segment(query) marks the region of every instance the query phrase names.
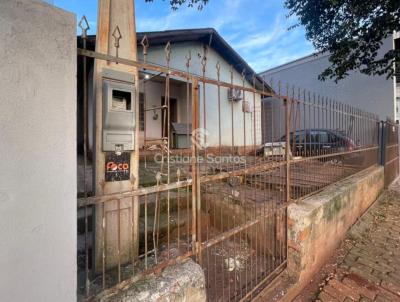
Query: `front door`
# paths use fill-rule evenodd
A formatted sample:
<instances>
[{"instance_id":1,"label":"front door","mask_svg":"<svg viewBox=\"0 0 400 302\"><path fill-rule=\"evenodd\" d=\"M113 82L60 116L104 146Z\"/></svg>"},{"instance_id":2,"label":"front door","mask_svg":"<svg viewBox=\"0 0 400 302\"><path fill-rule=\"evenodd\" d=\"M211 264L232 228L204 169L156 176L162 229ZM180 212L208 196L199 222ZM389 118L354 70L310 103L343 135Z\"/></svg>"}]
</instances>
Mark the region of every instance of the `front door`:
<instances>
[{"instance_id":1,"label":"front door","mask_svg":"<svg viewBox=\"0 0 400 302\"><path fill-rule=\"evenodd\" d=\"M178 121L177 118L177 99L173 98L170 98L169 104L170 114L170 123L168 126L168 119L167 112L166 110L162 110L161 117L161 125L162 129L161 130L161 134L163 138L168 136L168 129L171 129L171 123L175 123ZM166 105L166 101L165 97L162 97L161 104L162 106Z\"/></svg>"}]
</instances>

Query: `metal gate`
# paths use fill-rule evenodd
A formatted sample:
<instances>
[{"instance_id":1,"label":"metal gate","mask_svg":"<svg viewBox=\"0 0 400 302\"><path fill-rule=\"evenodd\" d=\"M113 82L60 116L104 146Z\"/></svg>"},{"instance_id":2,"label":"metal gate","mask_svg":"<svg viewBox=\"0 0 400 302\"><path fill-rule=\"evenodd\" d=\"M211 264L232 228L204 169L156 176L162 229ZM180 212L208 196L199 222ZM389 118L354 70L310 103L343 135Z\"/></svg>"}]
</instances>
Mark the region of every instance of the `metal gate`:
<instances>
[{"instance_id":1,"label":"metal gate","mask_svg":"<svg viewBox=\"0 0 400 302\"><path fill-rule=\"evenodd\" d=\"M382 162L384 166L385 180L385 187L388 187L399 175L399 125L389 119L382 123Z\"/></svg>"},{"instance_id":2,"label":"metal gate","mask_svg":"<svg viewBox=\"0 0 400 302\"><path fill-rule=\"evenodd\" d=\"M143 36L140 46L144 59L135 61L118 57L118 48L122 37L118 36L110 55L93 51L95 38L86 35L87 28L83 27L83 35L79 41L78 56L78 110L80 117L78 132L82 138L78 150L78 267L79 297L84 300L114 293L147 274L158 272L167 266L192 258L202 266L206 277L207 297L209 301L232 301L251 300L275 277L285 269L287 261L287 205L292 201L316 192L327 185L375 164L378 156L378 124L376 116L353 107L265 79L219 62L213 62L206 44L198 55L193 57L190 48L184 57L174 57L173 45L166 43L161 64L149 63L147 59L151 42L147 36ZM94 125L91 115L94 105L91 74L95 60L134 67L139 71L137 90L132 104L138 114L136 138L140 143L134 163L138 171L137 177L130 177L133 189L110 194L96 193L94 179L96 171L91 135ZM172 114L171 99L177 95L181 98L173 101L178 110ZM173 61L187 67L183 70L172 67ZM261 106L265 102L270 102L271 106Z\"/></svg>"},{"instance_id":3,"label":"metal gate","mask_svg":"<svg viewBox=\"0 0 400 302\"><path fill-rule=\"evenodd\" d=\"M287 173L289 168L289 151L284 151L273 157L265 157L260 153L261 139L261 98L275 95L266 83L256 75L232 68L224 69L218 61L213 67L208 64L208 50L206 45L199 60L193 59L190 50L181 60L185 62L186 70L178 70L170 67L173 46L168 42L164 49L164 62L161 66L148 63L149 41L147 36L143 37L141 45L144 61L134 61L93 51L94 37L87 37L85 29L78 48L80 81L79 110L82 118L78 128L82 136L82 153L78 154L80 180L78 206L78 263L79 295L82 299L110 294L146 274L155 272L169 265L192 258L202 265L206 276L208 301L233 301L250 298L270 279L284 269L287 257L286 238L286 207L288 199ZM143 131L143 139L138 154L138 179L132 179L132 190L109 194L95 193L93 180L96 166L91 153L91 105L92 86L90 76L95 60L132 66L139 70L139 90L136 95L136 105L140 118L138 125ZM173 123L170 103L173 91L180 90L180 115L187 115L178 123ZM289 130L289 107L283 105L287 98L278 96L276 102L282 105L281 119L288 122L284 128L276 129L279 136ZM155 106L149 96L154 95L155 87L162 87L159 100L163 102ZM274 185L265 180L274 178L270 172L280 176ZM150 128L151 123L160 119L160 129ZM114 51L118 55L119 36ZM191 72L200 68L198 75Z\"/></svg>"}]
</instances>

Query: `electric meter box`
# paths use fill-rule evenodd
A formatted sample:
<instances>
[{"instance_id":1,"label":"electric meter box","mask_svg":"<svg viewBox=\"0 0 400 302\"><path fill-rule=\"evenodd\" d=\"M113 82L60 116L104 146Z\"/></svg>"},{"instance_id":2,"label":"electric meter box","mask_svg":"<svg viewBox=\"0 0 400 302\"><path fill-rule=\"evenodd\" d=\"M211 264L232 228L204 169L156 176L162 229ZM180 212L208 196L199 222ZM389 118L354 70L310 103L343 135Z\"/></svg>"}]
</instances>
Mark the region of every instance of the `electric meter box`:
<instances>
[{"instance_id":1,"label":"electric meter box","mask_svg":"<svg viewBox=\"0 0 400 302\"><path fill-rule=\"evenodd\" d=\"M104 69L102 73L103 93L103 151L113 151L117 152L130 151L134 150L135 140L135 129L136 125L135 120L136 96L134 75L118 71L108 69Z\"/></svg>"}]
</instances>

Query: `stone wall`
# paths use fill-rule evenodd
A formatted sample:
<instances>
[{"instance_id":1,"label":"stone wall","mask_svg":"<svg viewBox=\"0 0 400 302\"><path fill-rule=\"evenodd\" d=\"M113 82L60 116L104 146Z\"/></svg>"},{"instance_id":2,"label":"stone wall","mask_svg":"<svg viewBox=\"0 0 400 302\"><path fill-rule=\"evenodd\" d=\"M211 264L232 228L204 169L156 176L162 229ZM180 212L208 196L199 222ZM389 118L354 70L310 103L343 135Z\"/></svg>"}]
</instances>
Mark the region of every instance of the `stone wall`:
<instances>
[{"instance_id":1,"label":"stone wall","mask_svg":"<svg viewBox=\"0 0 400 302\"><path fill-rule=\"evenodd\" d=\"M296 286L297 290L303 288L326 261L345 236L347 231L378 197L384 187L384 176L383 167L375 166L341 181L328 187L319 193L304 199L288 207L288 245L289 249L288 268L290 276L296 281Z\"/></svg>"},{"instance_id":2,"label":"stone wall","mask_svg":"<svg viewBox=\"0 0 400 302\"><path fill-rule=\"evenodd\" d=\"M112 295L100 298L97 302L167 302L171 301L178 302L206 302L205 279L202 268L192 260L185 261L187 262L167 267L159 276L151 275L138 281L117 293Z\"/></svg>"}]
</instances>

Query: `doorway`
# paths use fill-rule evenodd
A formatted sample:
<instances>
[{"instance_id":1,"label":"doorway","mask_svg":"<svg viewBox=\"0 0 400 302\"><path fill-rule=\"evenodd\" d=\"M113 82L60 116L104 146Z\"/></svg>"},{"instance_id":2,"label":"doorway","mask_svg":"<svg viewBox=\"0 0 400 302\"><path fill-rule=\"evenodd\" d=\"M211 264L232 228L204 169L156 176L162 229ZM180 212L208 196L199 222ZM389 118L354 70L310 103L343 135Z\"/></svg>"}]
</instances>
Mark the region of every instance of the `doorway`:
<instances>
[{"instance_id":1,"label":"doorway","mask_svg":"<svg viewBox=\"0 0 400 302\"><path fill-rule=\"evenodd\" d=\"M168 120L167 111L162 109L161 114L161 134L163 138L168 136L168 129L172 130L171 129L171 123L175 123L178 122L177 114L177 99L175 98L170 98L169 101L170 119L170 123L168 126ZM162 97L161 102L161 106L162 106L166 105L166 101L165 97Z\"/></svg>"}]
</instances>

